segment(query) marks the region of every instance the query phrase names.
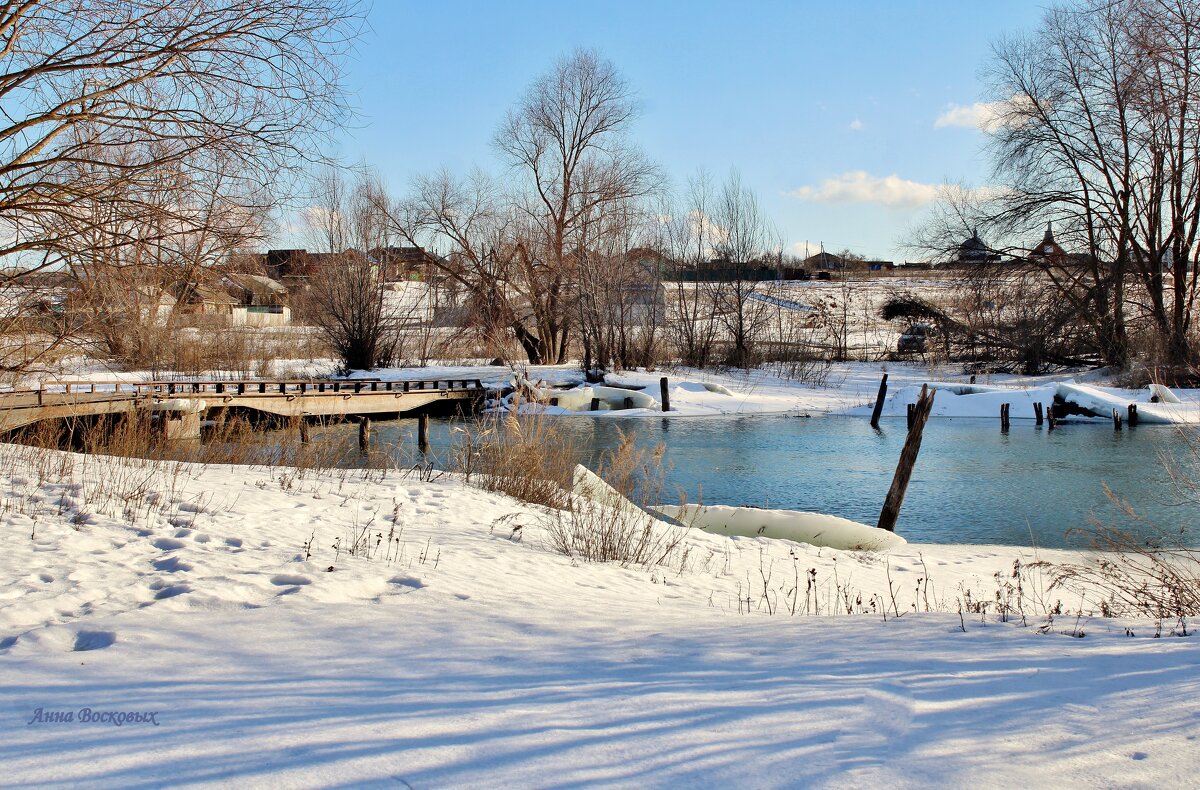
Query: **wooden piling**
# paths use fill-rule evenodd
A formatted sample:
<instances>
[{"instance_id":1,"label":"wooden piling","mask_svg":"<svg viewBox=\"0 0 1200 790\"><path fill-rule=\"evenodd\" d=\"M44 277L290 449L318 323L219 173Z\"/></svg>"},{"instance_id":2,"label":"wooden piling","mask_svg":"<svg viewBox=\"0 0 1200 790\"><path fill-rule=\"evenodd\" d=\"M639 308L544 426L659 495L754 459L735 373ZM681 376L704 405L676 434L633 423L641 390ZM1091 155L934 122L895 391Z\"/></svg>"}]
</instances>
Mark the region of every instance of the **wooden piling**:
<instances>
[{"instance_id":1,"label":"wooden piling","mask_svg":"<svg viewBox=\"0 0 1200 790\"><path fill-rule=\"evenodd\" d=\"M906 421L908 430L912 430L915 424L916 408L916 404L911 403L907 405Z\"/></svg>"},{"instance_id":2,"label":"wooden piling","mask_svg":"<svg viewBox=\"0 0 1200 790\"><path fill-rule=\"evenodd\" d=\"M1138 422L1138 408L1136 404L1128 404L1128 424L1130 428L1135 427Z\"/></svg>"},{"instance_id":3,"label":"wooden piling","mask_svg":"<svg viewBox=\"0 0 1200 790\"><path fill-rule=\"evenodd\" d=\"M1115 431L1120 431L1122 428L1122 418L1120 413L1118 409L1114 408L1112 411L1113 426Z\"/></svg>"},{"instance_id":4,"label":"wooden piling","mask_svg":"<svg viewBox=\"0 0 1200 790\"><path fill-rule=\"evenodd\" d=\"M1046 411L1048 426L1048 431L1053 431L1056 427L1058 421L1054 413L1053 406L1052 404Z\"/></svg>"},{"instance_id":5,"label":"wooden piling","mask_svg":"<svg viewBox=\"0 0 1200 790\"><path fill-rule=\"evenodd\" d=\"M914 409L914 423L908 434L898 462L893 481L883 505L877 526L881 529L894 532L896 524L910 478L920 450L924 428L931 411L936 391L929 391L927 385L923 385L921 395Z\"/></svg>"},{"instance_id":6,"label":"wooden piling","mask_svg":"<svg viewBox=\"0 0 1200 790\"><path fill-rule=\"evenodd\" d=\"M879 386L877 397L872 414L870 424L873 428L878 429L881 413L886 395L887 389L888 374L884 373Z\"/></svg>"},{"instance_id":7,"label":"wooden piling","mask_svg":"<svg viewBox=\"0 0 1200 790\"><path fill-rule=\"evenodd\" d=\"M421 413L418 418L418 448L420 452L424 453L428 451L428 437L429 415L426 413Z\"/></svg>"},{"instance_id":8,"label":"wooden piling","mask_svg":"<svg viewBox=\"0 0 1200 790\"><path fill-rule=\"evenodd\" d=\"M369 446L371 422L369 417L361 416L359 424L359 443L360 451L364 454L368 453Z\"/></svg>"},{"instance_id":9,"label":"wooden piling","mask_svg":"<svg viewBox=\"0 0 1200 790\"><path fill-rule=\"evenodd\" d=\"M661 408L664 413L670 411L669 387L668 378L666 377L660 377Z\"/></svg>"},{"instance_id":10,"label":"wooden piling","mask_svg":"<svg viewBox=\"0 0 1200 790\"><path fill-rule=\"evenodd\" d=\"M633 401L632 397L627 396L623 400L623 405L624 409L628 410L634 408Z\"/></svg>"},{"instance_id":11,"label":"wooden piling","mask_svg":"<svg viewBox=\"0 0 1200 790\"><path fill-rule=\"evenodd\" d=\"M599 398L593 397L590 403L590 411L595 411L599 410Z\"/></svg>"},{"instance_id":12,"label":"wooden piling","mask_svg":"<svg viewBox=\"0 0 1200 790\"><path fill-rule=\"evenodd\" d=\"M1043 406L1041 402L1035 402L1033 405L1035 417L1035 425L1039 427L1043 426Z\"/></svg>"},{"instance_id":13,"label":"wooden piling","mask_svg":"<svg viewBox=\"0 0 1200 790\"><path fill-rule=\"evenodd\" d=\"M298 426L299 432L299 436L301 444L310 444L310 438L308 422L302 417L300 417Z\"/></svg>"},{"instance_id":14,"label":"wooden piling","mask_svg":"<svg viewBox=\"0 0 1200 790\"><path fill-rule=\"evenodd\" d=\"M1001 428L1002 431L1007 432L1010 426L1009 416L1010 404L1008 403L1003 403L1000 410Z\"/></svg>"}]
</instances>

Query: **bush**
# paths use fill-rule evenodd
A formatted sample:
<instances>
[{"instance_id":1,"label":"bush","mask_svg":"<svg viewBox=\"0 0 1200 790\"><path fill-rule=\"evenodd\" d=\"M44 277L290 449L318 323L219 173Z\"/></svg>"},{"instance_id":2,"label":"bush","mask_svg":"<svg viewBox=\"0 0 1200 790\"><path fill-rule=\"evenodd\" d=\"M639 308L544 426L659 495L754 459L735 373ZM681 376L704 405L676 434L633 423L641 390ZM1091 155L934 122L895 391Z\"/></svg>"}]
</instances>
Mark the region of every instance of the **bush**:
<instances>
[{"instance_id":1,"label":"bush","mask_svg":"<svg viewBox=\"0 0 1200 790\"><path fill-rule=\"evenodd\" d=\"M547 538L551 549L571 557L594 562L615 562L623 567L636 566L651 567L663 565L682 568L686 563L685 528L662 524L641 508L662 502L665 471L663 463L664 446L659 445L652 453L637 447L631 436L622 434L619 447L606 455L600 467L600 477L610 485L597 491L593 486L590 496L575 495L568 498L565 508L554 513L546 525Z\"/></svg>"},{"instance_id":2,"label":"bush","mask_svg":"<svg viewBox=\"0 0 1200 790\"><path fill-rule=\"evenodd\" d=\"M578 445L555 419L538 413L521 414L518 401L511 411L491 415L481 419L476 426L460 429L454 452L454 468L463 474L468 482L475 482L485 489L506 494L522 501L557 509L568 506L569 497L567 491L580 451Z\"/></svg>"},{"instance_id":3,"label":"bush","mask_svg":"<svg viewBox=\"0 0 1200 790\"><path fill-rule=\"evenodd\" d=\"M1095 522L1086 532L1096 553L1084 561L1050 566L1050 590L1063 589L1072 592L1098 609L1103 616L1138 616L1178 623L1182 633L1186 635L1186 618L1200 616L1200 550L1183 546L1181 535L1163 531L1153 540L1137 537L1127 531ZM1128 517L1138 518L1129 504L1119 500L1106 489L1110 497Z\"/></svg>"}]
</instances>

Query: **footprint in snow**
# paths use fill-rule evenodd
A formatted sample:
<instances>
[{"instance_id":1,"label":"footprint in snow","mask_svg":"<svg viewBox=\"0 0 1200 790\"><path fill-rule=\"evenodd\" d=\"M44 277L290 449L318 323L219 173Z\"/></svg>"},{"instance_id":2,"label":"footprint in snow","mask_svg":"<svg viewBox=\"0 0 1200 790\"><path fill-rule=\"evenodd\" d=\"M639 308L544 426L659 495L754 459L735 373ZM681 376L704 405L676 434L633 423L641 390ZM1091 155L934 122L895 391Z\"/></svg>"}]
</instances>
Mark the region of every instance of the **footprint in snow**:
<instances>
[{"instance_id":1,"label":"footprint in snow","mask_svg":"<svg viewBox=\"0 0 1200 790\"><path fill-rule=\"evenodd\" d=\"M206 534L198 534L192 539L197 543L202 544L206 544L210 542L211 538Z\"/></svg>"},{"instance_id":2,"label":"footprint in snow","mask_svg":"<svg viewBox=\"0 0 1200 790\"><path fill-rule=\"evenodd\" d=\"M163 551L169 551L182 548L186 545L182 541L170 538L161 538L156 540L152 544L153 546Z\"/></svg>"},{"instance_id":3,"label":"footprint in snow","mask_svg":"<svg viewBox=\"0 0 1200 790\"><path fill-rule=\"evenodd\" d=\"M177 557L166 557L152 562L153 567L160 572L174 573L179 572L187 572L193 570L193 566L187 563L182 561Z\"/></svg>"},{"instance_id":4,"label":"footprint in snow","mask_svg":"<svg viewBox=\"0 0 1200 790\"><path fill-rule=\"evenodd\" d=\"M311 584L311 579L303 576L290 574L280 574L272 577L270 581L273 585L280 586L306 585Z\"/></svg>"},{"instance_id":5,"label":"footprint in snow","mask_svg":"<svg viewBox=\"0 0 1200 790\"><path fill-rule=\"evenodd\" d=\"M180 528L175 532L174 537L177 538L185 538L192 534L193 529L188 528Z\"/></svg>"},{"instance_id":6,"label":"footprint in snow","mask_svg":"<svg viewBox=\"0 0 1200 790\"><path fill-rule=\"evenodd\" d=\"M89 631L83 630L76 633L76 637L73 646L73 651L87 651L107 648L116 642L116 632L106 631Z\"/></svg>"},{"instance_id":7,"label":"footprint in snow","mask_svg":"<svg viewBox=\"0 0 1200 790\"><path fill-rule=\"evenodd\" d=\"M239 538L226 538L224 541L225 545L234 548L241 548L244 542Z\"/></svg>"},{"instance_id":8,"label":"footprint in snow","mask_svg":"<svg viewBox=\"0 0 1200 790\"><path fill-rule=\"evenodd\" d=\"M396 586L406 587L414 589L421 589L427 585L419 578L408 576L398 576L389 580L389 583Z\"/></svg>"},{"instance_id":9,"label":"footprint in snow","mask_svg":"<svg viewBox=\"0 0 1200 790\"><path fill-rule=\"evenodd\" d=\"M177 584L158 589L154 596L154 600L162 600L175 597L192 591L191 587L185 584Z\"/></svg>"},{"instance_id":10,"label":"footprint in snow","mask_svg":"<svg viewBox=\"0 0 1200 790\"><path fill-rule=\"evenodd\" d=\"M37 577L40 581L47 584L55 582L55 577L48 573L38 573Z\"/></svg>"}]
</instances>

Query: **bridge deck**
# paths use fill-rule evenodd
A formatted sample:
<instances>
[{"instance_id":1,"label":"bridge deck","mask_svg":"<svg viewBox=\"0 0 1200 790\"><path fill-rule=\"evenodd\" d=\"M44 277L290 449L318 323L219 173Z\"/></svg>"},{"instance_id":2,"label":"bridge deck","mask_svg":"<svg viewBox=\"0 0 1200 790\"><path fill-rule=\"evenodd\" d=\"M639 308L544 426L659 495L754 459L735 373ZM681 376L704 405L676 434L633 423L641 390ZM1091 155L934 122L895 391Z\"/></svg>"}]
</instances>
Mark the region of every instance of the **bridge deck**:
<instances>
[{"instance_id":1,"label":"bridge deck","mask_svg":"<svg viewBox=\"0 0 1200 790\"><path fill-rule=\"evenodd\" d=\"M414 412L437 402L463 401L473 407L485 394L481 381L456 379L391 382L372 380L295 380L243 381L193 380L141 382L45 382L41 389L0 393L0 431L7 431L46 419L91 416L128 412L138 409L209 412L216 409L235 407L286 417L365 415Z\"/></svg>"}]
</instances>

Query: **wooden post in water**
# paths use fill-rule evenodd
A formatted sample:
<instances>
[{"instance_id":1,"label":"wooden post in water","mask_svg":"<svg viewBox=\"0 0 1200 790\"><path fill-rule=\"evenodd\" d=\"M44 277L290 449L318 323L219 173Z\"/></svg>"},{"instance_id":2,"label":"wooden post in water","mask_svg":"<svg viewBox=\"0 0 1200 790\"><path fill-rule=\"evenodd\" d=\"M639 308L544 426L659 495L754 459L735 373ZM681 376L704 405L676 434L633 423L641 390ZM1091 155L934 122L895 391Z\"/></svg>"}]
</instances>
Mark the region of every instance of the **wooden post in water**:
<instances>
[{"instance_id":1,"label":"wooden post in water","mask_svg":"<svg viewBox=\"0 0 1200 790\"><path fill-rule=\"evenodd\" d=\"M633 401L632 397L624 397L623 403L624 409L628 410L633 408Z\"/></svg>"},{"instance_id":2,"label":"wooden post in water","mask_svg":"<svg viewBox=\"0 0 1200 790\"><path fill-rule=\"evenodd\" d=\"M1048 429L1052 432L1056 427L1057 423L1057 419L1054 413L1053 403L1046 411L1048 424Z\"/></svg>"},{"instance_id":3,"label":"wooden post in water","mask_svg":"<svg viewBox=\"0 0 1200 790\"><path fill-rule=\"evenodd\" d=\"M428 413L423 413L418 416L418 448L420 452L424 453L428 451L428 435L429 417Z\"/></svg>"},{"instance_id":4,"label":"wooden post in water","mask_svg":"<svg viewBox=\"0 0 1200 790\"><path fill-rule=\"evenodd\" d=\"M1138 408L1136 404L1129 404L1128 409L1128 424L1130 428L1135 427L1138 422Z\"/></svg>"},{"instance_id":5,"label":"wooden post in water","mask_svg":"<svg viewBox=\"0 0 1200 790\"><path fill-rule=\"evenodd\" d=\"M873 410L870 423L871 427L878 429L881 413L887 390L888 373L884 373L879 386L877 397Z\"/></svg>"},{"instance_id":6,"label":"wooden post in water","mask_svg":"<svg viewBox=\"0 0 1200 790\"><path fill-rule=\"evenodd\" d=\"M906 421L908 430L912 431L915 421L916 404L909 403L911 404L907 404Z\"/></svg>"},{"instance_id":7,"label":"wooden post in water","mask_svg":"<svg viewBox=\"0 0 1200 790\"><path fill-rule=\"evenodd\" d=\"M369 450L370 430L370 418L366 416L361 416L359 424L359 445L361 453L367 454Z\"/></svg>"},{"instance_id":8,"label":"wooden post in water","mask_svg":"<svg viewBox=\"0 0 1200 790\"><path fill-rule=\"evenodd\" d=\"M1009 415L1010 403L1003 403L1000 410L1001 428L1002 432L1007 432L1010 426L1009 421Z\"/></svg>"},{"instance_id":9,"label":"wooden post in water","mask_svg":"<svg viewBox=\"0 0 1200 790\"><path fill-rule=\"evenodd\" d=\"M1113 426L1115 431L1120 431L1122 427L1122 418L1118 409L1114 408L1112 411Z\"/></svg>"},{"instance_id":10,"label":"wooden post in water","mask_svg":"<svg viewBox=\"0 0 1200 790\"><path fill-rule=\"evenodd\" d=\"M664 413L670 411L669 387L668 378L666 377L660 377L661 408Z\"/></svg>"},{"instance_id":11,"label":"wooden post in water","mask_svg":"<svg viewBox=\"0 0 1200 790\"><path fill-rule=\"evenodd\" d=\"M304 417L300 417L298 426L299 430L299 436L301 444L309 444L310 440L309 427L307 422Z\"/></svg>"},{"instance_id":12,"label":"wooden post in water","mask_svg":"<svg viewBox=\"0 0 1200 790\"><path fill-rule=\"evenodd\" d=\"M1038 428L1043 425L1043 406L1041 402L1035 402L1033 405L1035 416L1035 424Z\"/></svg>"},{"instance_id":13,"label":"wooden post in water","mask_svg":"<svg viewBox=\"0 0 1200 790\"><path fill-rule=\"evenodd\" d=\"M908 434L900 456L893 480L882 509L877 526L881 529L894 532L896 523L911 475L919 453L924 428L932 408L935 391L929 391L927 385L923 385L921 395L914 409L914 423Z\"/></svg>"},{"instance_id":14,"label":"wooden post in water","mask_svg":"<svg viewBox=\"0 0 1200 790\"><path fill-rule=\"evenodd\" d=\"M590 411L595 411L599 410L599 398L593 397L590 403Z\"/></svg>"}]
</instances>

